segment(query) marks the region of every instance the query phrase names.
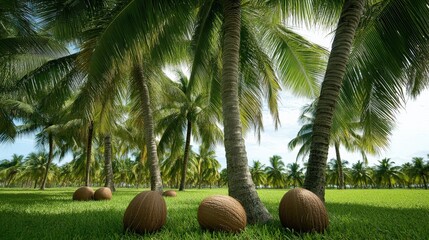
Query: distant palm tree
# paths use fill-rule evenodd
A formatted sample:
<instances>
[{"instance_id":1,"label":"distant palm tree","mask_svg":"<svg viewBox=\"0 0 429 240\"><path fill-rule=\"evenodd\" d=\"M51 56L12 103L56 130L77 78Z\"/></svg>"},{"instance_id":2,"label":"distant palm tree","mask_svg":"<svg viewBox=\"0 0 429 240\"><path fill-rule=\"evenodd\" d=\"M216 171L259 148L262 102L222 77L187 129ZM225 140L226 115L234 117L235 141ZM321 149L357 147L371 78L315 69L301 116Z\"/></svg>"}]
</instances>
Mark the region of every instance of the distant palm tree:
<instances>
[{"instance_id":1,"label":"distant palm tree","mask_svg":"<svg viewBox=\"0 0 429 240\"><path fill-rule=\"evenodd\" d=\"M13 181L15 177L16 176L22 171L23 163L24 156L22 155L13 154L11 159L7 160L0 164L0 174L4 173L3 174L5 177L5 181L4 179L5 185L6 187L10 185Z\"/></svg>"},{"instance_id":2,"label":"distant palm tree","mask_svg":"<svg viewBox=\"0 0 429 240\"><path fill-rule=\"evenodd\" d=\"M270 184L272 184L272 186L276 188L280 188L284 186L285 182L285 178L284 176L285 170L285 166L283 162L281 157L277 155L273 155L269 160L270 162L270 166L267 166L265 170L267 174L267 179Z\"/></svg>"},{"instance_id":3,"label":"distant palm tree","mask_svg":"<svg viewBox=\"0 0 429 240\"><path fill-rule=\"evenodd\" d=\"M160 107L159 114L163 115L156 126L163 132L159 143L161 150L166 143L174 144L171 141L180 141L185 134L185 143L183 153L183 161L179 191L183 191L185 187L191 141L191 137L207 145L213 145L223 139L222 131L219 127L220 117L216 114L209 100L209 94L206 89L198 90L195 88L191 89L190 81L183 72L177 71L179 78L178 83L171 80L169 86L167 86L168 90L164 91L166 100Z\"/></svg>"},{"instance_id":4,"label":"distant palm tree","mask_svg":"<svg viewBox=\"0 0 429 240\"><path fill-rule=\"evenodd\" d=\"M348 178L348 174L344 171L345 167L348 163L348 161L346 160L342 160L341 163L341 167L339 167L339 161L336 160L338 159L332 159L328 162L327 175L327 180L326 180L328 184L332 184L337 186L337 188L342 189L344 188L344 185L341 185L341 183L344 184L344 180ZM340 178L343 177L343 179Z\"/></svg>"},{"instance_id":5,"label":"distant palm tree","mask_svg":"<svg viewBox=\"0 0 429 240\"><path fill-rule=\"evenodd\" d=\"M253 161L253 165L250 169L250 174L251 172L252 179L255 184L255 185L257 188L264 184L266 181L267 175L266 177L266 173L265 168L267 167L258 160L257 161Z\"/></svg>"},{"instance_id":6,"label":"distant palm tree","mask_svg":"<svg viewBox=\"0 0 429 240\"><path fill-rule=\"evenodd\" d=\"M48 160L48 154L45 152L31 152L25 159L25 165L24 172L22 177L27 178L34 180L34 188L36 188L39 182L39 181L43 180L44 173L47 172L46 169L47 164Z\"/></svg>"},{"instance_id":7,"label":"distant palm tree","mask_svg":"<svg viewBox=\"0 0 429 240\"><path fill-rule=\"evenodd\" d=\"M194 172L196 183L200 189L203 183L208 183L210 186L220 178L219 170L221 166L219 162L215 159L215 151L207 146L201 145L199 151L192 160L191 165L191 171Z\"/></svg>"},{"instance_id":8,"label":"distant palm tree","mask_svg":"<svg viewBox=\"0 0 429 240\"><path fill-rule=\"evenodd\" d=\"M423 181L423 187L426 189L428 189L428 183L427 185L429 174L429 163L427 162L425 163L423 158L419 157L414 157L412 160L412 166L410 170L411 170L412 176L421 181L422 183Z\"/></svg>"},{"instance_id":9,"label":"distant palm tree","mask_svg":"<svg viewBox=\"0 0 429 240\"><path fill-rule=\"evenodd\" d=\"M366 167L365 163L359 160L357 163L353 164L350 172L352 180L355 185L356 186L360 185L361 189L363 187L367 187L367 185L373 182L372 177L371 179L370 169Z\"/></svg>"},{"instance_id":10,"label":"distant palm tree","mask_svg":"<svg viewBox=\"0 0 429 240\"><path fill-rule=\"evenodd\" d=\"M394 182L398 182L401 180L402 174L400 171L400 167L398 166L394 166L395 162L391 161L390 158L385 158L381 160L380 160L378 165L375 166L375 169L374 174L376 178L377 183L379 184L383 184L388 185L389 188L392 188Z\"/></svg>"},{"instance_id":11,"label":"distant palm tree","mask_svg":"<svg viewBox=\"0 0 429 240\"><path fill-rule=\"evenodd\" d=\"M287 171L286 175L286 179L292 183L293 188L295 188L297 186L302 186L304 179L304 172L303 174L304 169L302 166L301 168L299 164L295 162L295 163L288 164L286 170Z\"/></svg>"}]
</instances>

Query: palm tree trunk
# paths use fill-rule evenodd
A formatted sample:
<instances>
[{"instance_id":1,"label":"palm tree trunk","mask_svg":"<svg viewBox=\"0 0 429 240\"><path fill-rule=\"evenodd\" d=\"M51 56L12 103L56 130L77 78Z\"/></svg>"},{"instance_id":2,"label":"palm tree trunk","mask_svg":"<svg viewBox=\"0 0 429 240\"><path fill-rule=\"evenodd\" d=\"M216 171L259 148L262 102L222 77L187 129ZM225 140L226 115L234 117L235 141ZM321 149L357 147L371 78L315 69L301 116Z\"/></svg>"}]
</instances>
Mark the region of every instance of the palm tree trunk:
<instances>
[{"instance_id":1,"label":"palm tree trunk","mask_svg":"<svg viewBox=\"0 0 429 240\"><path fill-rule=\"evenodd\" d=\"M179 191L183 191L185 187L186 177L188 160L189 158L190 146L192 127L192 123L188 119L187 124L187 130L185 146L184 155L182 172L181 176L181 180L180 184Z\"/></svg>"},{"instance_id":2,"label":"palm tree trunk","mask_svg":"<svg viewBox=\"0 0 429 240\"><path fill-rule=\"evenodd\" d=\"M133 68L133 74L135 79L139 84L139 88L144 116L143 118L145 129L145 140L148 152L149 167L151 178L151 191L162 191L162 183L156 145L154 133L154 126L153 119L152 110L150 106L150 97L146 77L144 76L142 66L136 63Z\"/></svg>"},{"instance_id":3,"label":"palm tree trunk","mask_svg":"<svg viewBox=\"0 0 429 240\"><path fill-rule=\"evenodd\" d=\"M325 171L329 147L331 126L336 104L338 100L341 87L355 34L357 28L363 11L365 0L346 0L344 4L338 24L329 59L325 76L322 85L320 95L316 109L316 113L313 128L313 133L309 159L305 178L304 187L313 192L324 202L326 176Z\"/></svg>"},{"instance_id":4,"label":"palm tree trunk","mask_svg":"<svg viewBox=\"0 0 429 240\"><path fill-rule=\"evenodd\" d=\"M47 178L51 162L52 162L53 156L53 147L54 149L53 137L50 133L48 137L49 147L48 160L47 162L45 171L43 179L41 185L40 190L44 190L45 188Z\"/></svg>"},{"instance_id":5,"label":"palm tree trunk","mask_svg":"<svg viewBox=\"0 0 429 240\"><path fill-rule=\"evenodd\" d=\"M339 189L343 189L345 188L344 183L344 176L343 171L342 160L340 154L339 147L340 147L338 142L335 142L335 150L336 154L337 164L339 179Z\"/></svg>"},{"instance_id":6,"label":"palm tree trunk","mask_svg":"<svg viewBox=\"0 0 429 240\"><path fill-rule=\"evenodd\" d=\"M423 174L422 178L425 190L426 189L428 189L426 178Z\"/></svg>"},{"instance_id":7,"label":"palm tree trunk","mask_svg":"<svg viewBox=\"0 0 429 240\"><path fill-rule=\"evenodd\" d=\"M88 127L87 147L86 150L86 161L85 182L85 186L90 186L90 179L91 163L92 149L92 145L94 122L92 121L90 121L90 123Z\"/></svg>"},{"instance_id":8,"label":"palm tree trunk","mask_svg":"<svg viewBox=\"0 0 429 240\"><path fill-rule=\"evenodd\" d=\"M227 163L228 185L229 195L240 201L246 211L248 223L264 223L271 219L270 214L260 200L251 177L249 170L244 141L242 134L242 128L240 118L238 91L239 61L240 36L241 26L241 17L240 0L223 0L224 22L224 26L222 66L222 100L224 127L224 141Z\"/></svg>"},{"instance_id":9,"label":"palm tree trunk","mask_svg":"<svg viewBox=\"0 0 429 240\"><path fill-rule=\"evenodd\" d=\"M104 158L105 162L104 166L105 178L105 187L109 187L113 193L115 190L115 188L113 180L113 175L112 160L111 155L112 157L111 137L110 134L106 134L104 138Z\"/></svg>"}]
</instances>

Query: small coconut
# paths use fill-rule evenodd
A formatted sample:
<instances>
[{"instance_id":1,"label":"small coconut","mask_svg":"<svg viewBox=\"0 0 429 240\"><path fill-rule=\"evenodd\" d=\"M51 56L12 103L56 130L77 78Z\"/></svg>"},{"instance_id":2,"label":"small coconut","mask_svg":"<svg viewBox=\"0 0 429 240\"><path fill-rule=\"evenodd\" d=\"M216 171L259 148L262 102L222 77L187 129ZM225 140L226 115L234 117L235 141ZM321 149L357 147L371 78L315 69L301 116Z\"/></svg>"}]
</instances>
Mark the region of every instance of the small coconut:
<instances>
[{"instance_id":1,"label":"small coconut","mask_svg":"<svg viewBox=\"0 0 429 240\"><path fill-rule=\"evenodd\" d=\"M88 201L93 199L94 197L94 191L92 188L84 186L77 189L73 194L73 200L80 201Z\"/></svg>"},{"instance_id":2,"label":"small coconut","mask_svg":"<svg viewBox=\"0 0 429 240\"><path fill-rule=\"evenodd\" d=\"M301 188L295 188L286 193L281 200L279 207L279 215L281 223L284 227L301 232L322 232L329 226L329 221L327 211L323 202L315 194L308 190Z\"/></svg>"},{"instance_id":3,"label":"small coconut","mask_svg":"<svg viewBox=\"0 0 429 240\"><path fill-rule=\"evenodd\" d=\"M231 232L239 232L245 229L247 222L247 218L246 213L240 202L230 196L216 195L205 198L201 203L198 209L198 221L201 227L201 228L209 230L217 230Z\"/></svg>"},{"instance_id":4,"label":"small coconut","mask_svg":"<svg viewBox=\"0 0 429 240\"><path fill-rule=\"evenodd\" d=\"M163 196L168 197L176 197L177 195L176 191L172 190L168 190L164 192L163 195Z\"/></svg>"},{"instance_id":5,"label":"small coconut","mask_svg":"<svg viewBox=\"0 0 429 240\"><path fill-rule=\"evenodd\" d=\"M94 194L94 199L97 200L111 200L112 196L112 193L110 188L106 187L102 187L102 188L97 189Z\"/></svg>"},{"instance_id":6,"label":"small coconut","mask_svg":"<svg viewBox=\"0 0 429 240\"><path fill-rule=\"evenodd\" d=\"M166 223L167 213L167 209L165 201L159 192L153 191L144 191L135 196L133 200L129 204L125 212L123 220L124 230L129 230L140 234L153 232L158 230Z\"/></svg>"}]
</instances>

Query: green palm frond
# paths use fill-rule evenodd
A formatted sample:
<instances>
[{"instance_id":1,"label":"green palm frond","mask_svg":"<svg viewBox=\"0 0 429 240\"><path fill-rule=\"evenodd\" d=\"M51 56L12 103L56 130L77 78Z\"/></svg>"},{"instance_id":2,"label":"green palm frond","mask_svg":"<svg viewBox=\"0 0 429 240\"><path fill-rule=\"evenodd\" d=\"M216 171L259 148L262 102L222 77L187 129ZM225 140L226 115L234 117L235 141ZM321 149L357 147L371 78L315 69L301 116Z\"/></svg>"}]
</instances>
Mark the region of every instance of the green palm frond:
<instances>
[{"instance_id":1,"label":"green palm frond","mask_svg":"<svg viewBox=\"0 0 429 240\"><path fill-rule=\"evenodd\" d=\"M280 25L272 26L261 25L261 30L264 44L268 49L270 56L274 61L280 79L284 84L288 88L298 95L311 97L315 97L319 91L319 82L323 75L326 66L327 50L309 42L297 34Z\"/></svg>"}]
</instances>

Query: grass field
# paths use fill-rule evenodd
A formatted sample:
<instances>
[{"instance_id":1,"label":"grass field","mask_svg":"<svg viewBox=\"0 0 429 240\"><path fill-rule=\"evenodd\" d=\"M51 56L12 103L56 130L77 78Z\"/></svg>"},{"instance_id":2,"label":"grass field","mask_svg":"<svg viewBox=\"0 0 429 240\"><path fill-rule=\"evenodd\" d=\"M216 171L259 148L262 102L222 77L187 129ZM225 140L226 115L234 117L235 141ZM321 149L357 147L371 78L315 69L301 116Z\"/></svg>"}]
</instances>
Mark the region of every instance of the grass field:
<instances>
[{"instance_id":1,"label":"grass field","mask_svg":"<svg viewBox=\"0 0 429 240\"><path fill-rule=\"evenodd\" d=\"M0 239L135 239L139 238L158 239L312 239L429 239L429 190L327 190L326 197L326 203L330 217L330 226L324 234L297 234L281 227L278 217L278 204L286 190L259 190L259 194L262 200L274 217L273 221L265 225L248 226L245 231L239 234L233 234L203 231L199 227L196 216L198 206L202 199L209 195L220 194L227 194L227 189L199 190L188 190L184 192L178 192L177 198L167 198L168 216L166 225L157 233L142 236L123 232L122 227L122 219L125 209L133 197L143 189L120 189L115 192L111 201L72 202L71 197L75 189L50 189L43 191L23 189L0 189Z\"/></svg>"}]
</instances>

